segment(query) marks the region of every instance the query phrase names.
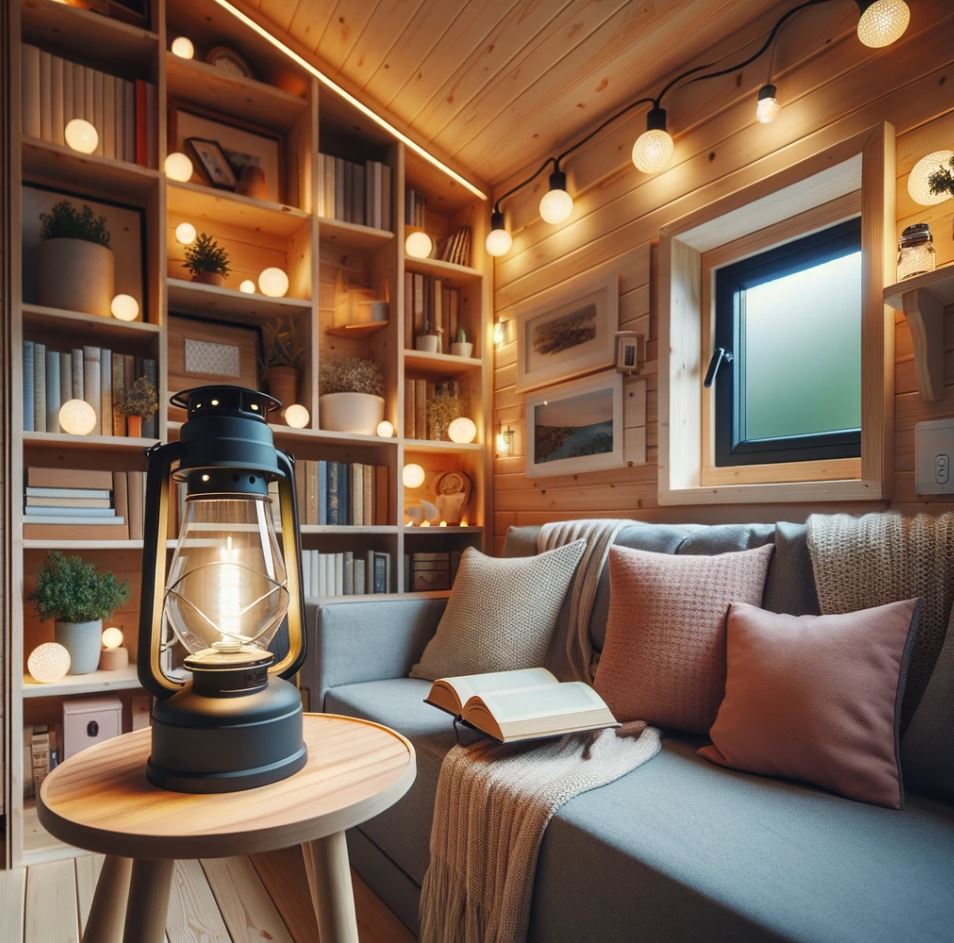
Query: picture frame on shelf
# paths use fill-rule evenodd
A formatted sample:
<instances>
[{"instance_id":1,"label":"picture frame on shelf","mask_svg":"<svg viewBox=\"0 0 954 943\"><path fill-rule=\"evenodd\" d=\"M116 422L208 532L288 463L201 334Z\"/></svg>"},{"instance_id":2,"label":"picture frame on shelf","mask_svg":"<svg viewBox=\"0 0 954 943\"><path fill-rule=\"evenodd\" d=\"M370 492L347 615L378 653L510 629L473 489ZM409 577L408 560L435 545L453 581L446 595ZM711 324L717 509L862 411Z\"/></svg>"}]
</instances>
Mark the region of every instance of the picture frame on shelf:
<instances>
[{"instance_id":1,"label":"picture frame on shelf","mask_svg":"<svg viewBox=\"0 0 954 943\"><path fill-rule=\"evenodd\" d=\"M581 277L548 291L540 298L511 312L511 316L516 323L517 355L516 391L523 392L586 374L613 364L616 356L615 336L619 322L618 276L615 272L597 279Z\"/></svg>"},{"instance_id":2,"label":"picture frame on shelf","mask_svg":"<svg viewBox=\"0 0 954 943\"><path fill-rule=\"evenodd\" d=\"M196 137L188 137L184 142L187 148L187 153L194 157L202 173L212 187L234 191L238 183L238 179L218 141Z\"/></svg>"},{"instance_id":3,"label":"picture frame on shelf","mask_svg":"<svg viewBox=\"0 0 954 943\"><path fill-rule=\"evenodd\" d=\"M620 467L624 466L623 377L616 369L554 386L528 396L526 400L527 442L526 476L531 477L558 476Z\"/></svg>"}]
</instances>

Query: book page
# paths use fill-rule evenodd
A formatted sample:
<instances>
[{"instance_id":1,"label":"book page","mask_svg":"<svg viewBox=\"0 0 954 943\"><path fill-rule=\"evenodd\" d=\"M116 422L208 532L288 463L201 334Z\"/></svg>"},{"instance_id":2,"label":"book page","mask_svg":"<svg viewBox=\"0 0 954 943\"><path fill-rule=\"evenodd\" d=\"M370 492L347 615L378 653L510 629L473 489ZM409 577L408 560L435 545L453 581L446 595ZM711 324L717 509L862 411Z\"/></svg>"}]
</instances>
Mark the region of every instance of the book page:
<instances>
[{"instance_id":1,"label":"book page","mask_svg":"<svg viewBox=\"0 0 954 943\"><path fill-rule=\"evenodd\" d=\"M435 684L443 683L455 692L461 704L465 704L471 697L499 691L537 690L549 686L556 687L560 684L552 673L542 667L453 677L441 679Z\"/></svg>"},{"instance_id":2,"label":"book page","mask_svg":"<svg viewBox=\"0 0 954 943\"><path fill-rule=\"evenodd\" d=\"M501 725L508 722L579 713L597 709L608 710L602 698L587 684L580 682L570 682L541 688L530 688L483 693L478 696L485 707ZM469 704L465 702L464 712L465 716Z\"/></svg>"}]
</instances>

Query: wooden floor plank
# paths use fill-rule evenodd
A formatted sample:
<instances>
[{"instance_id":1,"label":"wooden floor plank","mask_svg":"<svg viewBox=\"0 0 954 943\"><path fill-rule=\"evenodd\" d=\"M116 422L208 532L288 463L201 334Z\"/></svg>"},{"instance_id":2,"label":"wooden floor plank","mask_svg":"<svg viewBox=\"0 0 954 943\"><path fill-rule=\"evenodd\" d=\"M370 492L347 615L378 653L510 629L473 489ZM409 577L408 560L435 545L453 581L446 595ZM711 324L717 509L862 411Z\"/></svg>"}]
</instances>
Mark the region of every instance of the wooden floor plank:
<instances>
[{"instance_id":1,"label":"wooden floor plank","mask_svg":"<svg viewBox=\"0 0 954 943\"><path fill-rule=\"evenodd\" d=\"M103 855L84 855L74 859L78 905L78 913L81 933L85 931L86 923L96 885L103 863Z\"/></svg>"},{"instance_id":2,"label":"wooden floor plank","mask_svg":"<svg viewBox=\"0 0 954 943\"><path fill-rule=\"evenodd\" d=\"M230 936L202 868L198 861L178 861L174 870L167 923L167 937L170 943L232 943Z\"/></svg>"},{"instance_id":3,"label":"wooden floor plank","mask_svg":"<svg viewBox=\"0 0 954 943\"><path fill-rule=\"evenodd\" d=\"M26 905L25 932L25 941L42 941L46 943L78 943L79 935L76 873L73 860L67 859L30 867L27 874L25 898Z\"/></svg>"},{"instance_id":4,"label":"wooden floor plank","mask_svg":"<svg viewBox=\"0 0 954 943\"><path fill-rule=\"evenodd\" d=\"M15 870L0 870L0 940L4 943L23 943L24 937L25 890L27 873L24 868Z\"/></svg>"},{"instance_id":5,"label":"wooden floor plank","mask_svg":"<svg viewBox=\"0 0 954 943\"><path fill-rule=\"evenodd\" d=\"M352 869L352 879L356 910L360 943L415 943L415 938L403 924L371 890L363 880Z\"/></svg>"},{"instance_id":6,"label":"wooden floor plank","mask_svg":"<svg viewBox=\"0 0 954 943\"><path fill-rule=\"evenodd\" d=\"M255 868L246 856L203 860L201 864L232 939L236 943L253 943L260 940L267 940L273 943L295 943L283 919L258 875Z\"/></svg>"},{"instance_id":7,"label":"wooden floor plank","mask_svg":"<svg viewBox=\"0 0 954 943\"><path fill-rule=\"evenodd\" d=\"M296 943L315 943L318 939L318 931L304 869L304 864L300 846L250 856L258 874L276 906Z\"/></svg>"}]
</instances>

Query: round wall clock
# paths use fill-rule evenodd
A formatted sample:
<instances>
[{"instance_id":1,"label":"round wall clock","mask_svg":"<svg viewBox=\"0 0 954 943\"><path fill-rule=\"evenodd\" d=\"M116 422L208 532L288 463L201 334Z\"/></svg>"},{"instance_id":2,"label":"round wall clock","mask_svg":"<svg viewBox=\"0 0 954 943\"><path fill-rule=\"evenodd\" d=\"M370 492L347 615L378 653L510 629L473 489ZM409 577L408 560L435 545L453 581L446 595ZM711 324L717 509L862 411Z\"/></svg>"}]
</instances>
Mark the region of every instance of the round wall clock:
<instances>
[{"instance_id":1,"label":"round wall clock","mask_svg":"<svg viewBox=\"0 0 954 943\"><path fill-rule=\"evenodd\" d=\"M215 68L232 75L245 78L253 78L252 70L244 59L236 51L224 46L215 46L209 50L206 56L206 61Z\"/></svg>"}]
</instances>

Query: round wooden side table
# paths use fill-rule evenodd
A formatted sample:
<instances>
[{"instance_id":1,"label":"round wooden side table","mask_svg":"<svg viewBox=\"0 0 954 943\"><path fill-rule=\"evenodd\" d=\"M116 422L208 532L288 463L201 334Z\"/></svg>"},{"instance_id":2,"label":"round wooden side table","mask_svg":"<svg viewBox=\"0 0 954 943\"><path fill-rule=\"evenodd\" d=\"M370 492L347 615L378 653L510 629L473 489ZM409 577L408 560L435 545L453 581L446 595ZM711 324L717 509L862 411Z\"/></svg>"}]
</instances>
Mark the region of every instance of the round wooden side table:
<instances>
[{"instance_id":1,"label":"round wooden side table","mask_svg":"<svg viewBox=\"0 0 954 943\"><path fill-rule=\"evenodd\" d=\"M38 804L39 821L51 834L70 845L106 855L89 914L83 943L115 943L123 926L123 943L161 943L164 935L174 860L242 855L302 845L311 864L309 876L322 943L357 943L358 938L345 832L390 807L410 788L416 773L414 749L408 740L384 726L341 715L305 714L303 735L309 752L306 767L280 783L238 792L200 795L163 791L146 782L145 768L150 749L150 730L142 729L93 746L60 764L42 783Z\"/></svg>"}]
</instances>

